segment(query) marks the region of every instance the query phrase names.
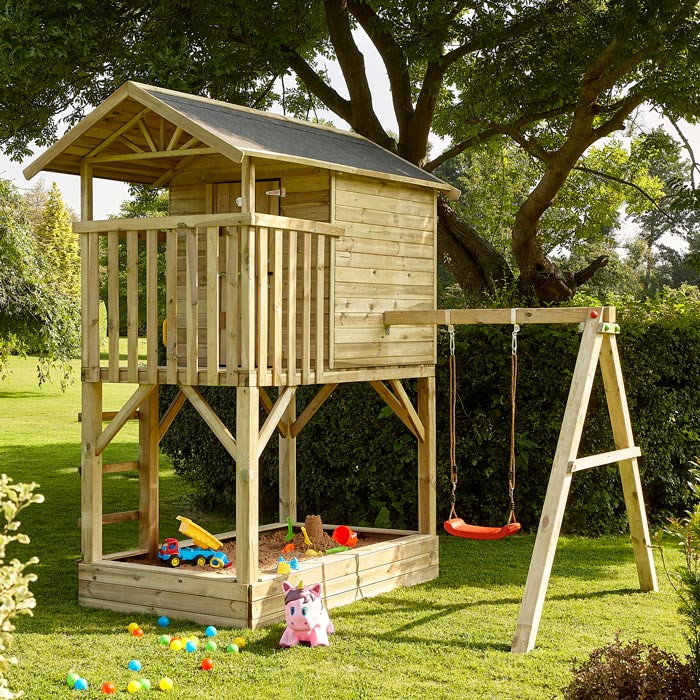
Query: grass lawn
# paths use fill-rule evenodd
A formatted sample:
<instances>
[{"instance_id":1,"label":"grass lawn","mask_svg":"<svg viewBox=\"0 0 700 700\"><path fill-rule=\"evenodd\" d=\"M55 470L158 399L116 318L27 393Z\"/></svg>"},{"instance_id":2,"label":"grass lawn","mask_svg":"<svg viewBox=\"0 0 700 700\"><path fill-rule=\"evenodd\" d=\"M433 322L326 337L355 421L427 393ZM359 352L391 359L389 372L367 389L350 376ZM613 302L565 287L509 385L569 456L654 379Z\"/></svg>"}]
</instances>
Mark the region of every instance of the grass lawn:
<instances>
[{"instance_id":1,"label":"grass lawn","mask_svg":"<svg viewBox=\"0 0 700 700\"><path fill-rule=\"evenodd\" d=\"M454 698L542 699L560 697L560 688L569 683L571 658L584 659L592 649L612 640L619 629L624 639L639 638L680 654L687 653L683 624L676 611L677 601L657 560L660 594L639 594L631 546L625 537L596 539L564 538L560 542L535 651L525 656L512 656L509 650L535 536L517 536L497 542L475 542L446 537L441 538L441 577L436 581L383 595L330 612L337 631L328 648L280 650L277 645L284 626L280 624L259 631L219 630L220 648L242 633L248 644L239 656L213 652L217 667L209 673L197 669L203 653L173 652L157 645L157 619L78 608L76 562L79 556L80 463L80 387L78 381L63 394L55 384L38 388L33 360L12 359L10 378L0 382L0 469L17 481L37 481L47 501L24 512L22 530L32 537L31 545L12 550L13 556L39 555L38 580L32 587L39 604L33 618L20 618L13 651L20 661L10 672L11 687L24 690L29 698L102 697L99 686L108 679L116 683L122 698L129 680L146 676L155 685L164 674L175 680L171 698L299 699ZM161 458L161 536L177 534L176 514L189 515L214 532L233 528L233 522L215 521L191 510L185 487ZM124 473L104 477L104 510L111 512L136 508L137 482L134 474ZM137 452L136 424L131 422L105 453L105 462L132 460ZM136 523L105 526L105 551L119 551L137 545ZM104 385L104 410L118 409L134 387ZM63 679L71 669L90 680L89 691L69 691ZM203 636L202 626L173 621L170 632ZM139 641L125 631L132 618L142 623L147 635ZM125 669L129 659L140 658L144 669L139 675Z\"/></svg>"}]
</instances>

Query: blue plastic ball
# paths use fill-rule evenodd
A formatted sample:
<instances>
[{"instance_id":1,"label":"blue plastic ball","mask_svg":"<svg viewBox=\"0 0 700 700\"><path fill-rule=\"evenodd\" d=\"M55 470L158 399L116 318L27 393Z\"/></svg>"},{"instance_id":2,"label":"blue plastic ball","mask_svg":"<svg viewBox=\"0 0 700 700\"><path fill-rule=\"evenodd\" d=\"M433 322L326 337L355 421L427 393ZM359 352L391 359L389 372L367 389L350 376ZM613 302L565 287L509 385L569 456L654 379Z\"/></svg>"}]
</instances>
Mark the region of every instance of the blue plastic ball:
<instances>
[{"instance_id":1,"label":"blue plastic ball","mask_svg":"<svg viewBox=\"0 0 700 700\"><path fill-rule=\"evenodd\" d=\"M194 642L190 641L187 641L185 645L185 650L190 653L191 653L197 650L197 646Z\"/></svg>"},{"instance_id":2,"label":"blue plastic ball","mask_svg":"<svg viewBox=\"0 0 700 700\"><path fill-rule=\"evenodd\" d=\"M86 690L88 687L88 681L83 678L79 678L75 681L74 686L73 686L75 690L80 690L78 691Z\"/></svg>"},{"instance_id":3,"label":"blue plastic ball","mask_svg":"<svg viewBox=\"0 0 700 700\"><path fill-rule=\"evenodd\" d=\"M213 626L208 626L205 631L206 636L209 637L213 637L217 635L218 634L217 629Z\"/></svg>"},{"instance_id":4,"label":"blue plastic ball","mask_svg":"<svg viewBox=\"0 0 700 700\"><path fill-rule=\"evenodd\" d=\"M165 627L169 626L170 622L169 618L166 616L160 616L158 620L158 625L161 627Z\"/></svg>"},{"instance_id":5,"label":"blue plastic ball","mask_svg":"<svg viewBox=\"0 0 700 700\"><path fill-rule=\"evenodd\" d=\"M138 672L142 669L142 665L141 662L135 659L133 659L129 661L128 665L128 669L134 671Z\"/></svg>"}]
</instances>

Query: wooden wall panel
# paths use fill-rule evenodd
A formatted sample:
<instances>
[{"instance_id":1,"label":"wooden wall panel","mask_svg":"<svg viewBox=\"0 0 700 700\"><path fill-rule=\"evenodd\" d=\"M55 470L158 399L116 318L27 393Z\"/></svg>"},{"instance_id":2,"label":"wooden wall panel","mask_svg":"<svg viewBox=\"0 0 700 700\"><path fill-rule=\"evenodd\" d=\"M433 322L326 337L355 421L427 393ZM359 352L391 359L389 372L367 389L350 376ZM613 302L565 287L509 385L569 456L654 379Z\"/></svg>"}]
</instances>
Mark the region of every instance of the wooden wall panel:
<instances>
[{"instance_id":1,"label":"wooden wall panel","mask_svg":"<svg viewBox=\"0 0 700 700\"><path fill-rule=\"evenodd\" d=\"M434 356L434 330L413 326L392 326L388 335L383 322L383 311L395 309L409 309L418 310L435 308L435 238L434 191L380 180L337 174L335 184L335 222L346 227L346 235L336 242L335 262L334 341L334 369L413 364L432 364Z\"/></svg>"}]
</instances>

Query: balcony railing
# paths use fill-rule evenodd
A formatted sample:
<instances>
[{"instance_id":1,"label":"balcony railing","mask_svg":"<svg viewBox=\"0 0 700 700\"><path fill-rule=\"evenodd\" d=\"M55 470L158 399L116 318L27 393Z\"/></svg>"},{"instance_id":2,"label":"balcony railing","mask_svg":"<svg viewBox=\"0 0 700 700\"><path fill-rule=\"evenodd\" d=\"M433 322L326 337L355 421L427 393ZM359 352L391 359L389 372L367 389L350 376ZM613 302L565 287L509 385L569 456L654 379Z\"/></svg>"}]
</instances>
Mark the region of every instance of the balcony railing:
<instances>
[{"instance_id":1,"label":"balcony railing","mask_svg":"<svg viewBox=\"0 0 700 700\"><path fill-rule=\"evenodd\" d=\"M343 234L342 227L319 222L256 214L219 214L77 222L72 228L81 235L83 283L83 380L88 381L136 382L145 383L293 385L318 381L328 363L332 263L335 237ZM106 366L101 364L99 341L99 293L106 280L108 347ZM120 305L126 305L127 351L123 361L119 351ZM139 363L138 329L146 321L146 361ZM165 345L165 366L157 364L161 329ZM100 236L106 237L106 265L100 265Z\"/></svg>"}]
</instances>

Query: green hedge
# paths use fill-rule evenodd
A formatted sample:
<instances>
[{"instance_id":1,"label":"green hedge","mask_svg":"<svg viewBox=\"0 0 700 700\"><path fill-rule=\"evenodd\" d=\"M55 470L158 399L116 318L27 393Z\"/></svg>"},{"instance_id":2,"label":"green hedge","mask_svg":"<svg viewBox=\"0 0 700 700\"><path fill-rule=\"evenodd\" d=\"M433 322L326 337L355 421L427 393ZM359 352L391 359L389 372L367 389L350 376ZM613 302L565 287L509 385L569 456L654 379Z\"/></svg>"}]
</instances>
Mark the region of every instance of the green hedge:
<instances>
[{"instance_id":1,"label":"green hedge","mask_svg":"<svg viewBox=\"0 0 700 700\"><path fill-rule=\"evenodd\" d=\"M643 454L640 465L649 514L654 522L687 509L688 461L700 454L700 298L695 288L684 288L643 304L618 303L618 316L623 328L618 340L635 436ZM390 413L367 383L340 385L298 437L298 514L320 513L327 522L388 525L399 528L416 528L416 443L397 418ZM508 509L507 478L509 448L510 327L457 327L458 390L457 445L459 476L457 510L466 520L482 524L503 524ZM574 326L523 326L520 334L516 433L517 475L516 502L518 518L526 529L536 529L580 340ZM185 407L161 445L179 473L189 482L200 504L234 510L234 466L227 454L191 407ZM626 527L624 504L616 467L605 467L575 475L564 525L565 531L584 534L619 532ZM442 522L449 510L447 333L439 332L437 391L438 518ZM579 455L585 455L614 449L601 377L596 377ZM277 442L274 438L262 456L260 482L260 509L262 522L277 520ZM233 388L203 388L203 393L228 426L235 426L235 397ZM299 413L318 387L298 389ZM405 386L415 401L415 381L405 381ZM162 391L164 406L172 395L170 386Z\"/></svg>"}]
</instances>

